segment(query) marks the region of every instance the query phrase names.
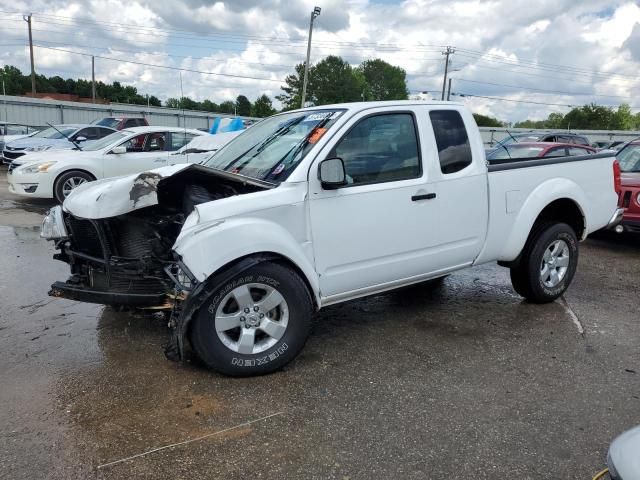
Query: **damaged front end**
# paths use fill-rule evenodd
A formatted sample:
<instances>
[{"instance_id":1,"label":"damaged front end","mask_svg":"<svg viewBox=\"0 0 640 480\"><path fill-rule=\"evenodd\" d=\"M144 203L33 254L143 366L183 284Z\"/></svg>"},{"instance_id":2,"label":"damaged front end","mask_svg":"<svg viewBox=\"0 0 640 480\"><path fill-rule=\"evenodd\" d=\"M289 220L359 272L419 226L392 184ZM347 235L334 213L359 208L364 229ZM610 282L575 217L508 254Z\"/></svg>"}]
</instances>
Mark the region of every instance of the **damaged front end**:
<instances>
[{"instance_id":1,"label":"damaged front end","mask_svg":"<svg viewBox=\"0 0 640 480\"><path fill-rule=\"evenodd\" d=\"M190 213L199 204L237 195L260 191L272 186L197 165L189 165L178 168L168 168L86 185L72 194L63 207L54 207L43 220L41 236L54 241L58 252L53 257L70 265L71 275L67 280L53 283L49 295L79 301L123 307L172 310L198 284L196 279L171 249Z\"/></svg>"}]
</instances>

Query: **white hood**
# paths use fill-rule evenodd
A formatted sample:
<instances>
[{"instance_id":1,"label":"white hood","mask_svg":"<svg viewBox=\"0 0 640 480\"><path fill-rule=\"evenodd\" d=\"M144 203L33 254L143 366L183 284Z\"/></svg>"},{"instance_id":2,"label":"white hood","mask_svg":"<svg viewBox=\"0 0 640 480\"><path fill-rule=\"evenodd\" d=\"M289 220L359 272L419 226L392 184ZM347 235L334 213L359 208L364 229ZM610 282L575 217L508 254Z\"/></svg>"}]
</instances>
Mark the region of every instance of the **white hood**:
<instances>
[{"instance_id":1,"label":"white hood","mask_svg":"<svg viewBox=\"0 0 640 480\"><path fill-rule=\"evenodd\" d=\"M91 219L97 219L113 217L146 207L158 204L157 191L157 186L160 180L173 175L190 167L190 164L180 164L171 166L163 167L140 173L120 177L103 179L93 182L86 183L74 189L64 202L63 209L76 217Z\"/></svg>"}]
</instances>

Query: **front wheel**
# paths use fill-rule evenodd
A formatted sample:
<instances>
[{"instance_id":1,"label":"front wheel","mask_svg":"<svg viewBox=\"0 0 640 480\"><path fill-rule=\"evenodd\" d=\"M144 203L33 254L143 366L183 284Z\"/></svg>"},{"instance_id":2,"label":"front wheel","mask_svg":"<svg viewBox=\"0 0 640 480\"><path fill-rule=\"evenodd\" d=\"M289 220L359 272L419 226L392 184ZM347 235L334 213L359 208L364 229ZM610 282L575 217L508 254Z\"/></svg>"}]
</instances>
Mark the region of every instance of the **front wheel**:
<instances>
[{"instance_id":1,"label":"front wheel","mask_svg":"<svg viewBox=\"0 0 640 480\"><path fill-rule=\"evenodd\" d=\"M59 203L63 203L67 196L77 187L87 182L95 180L91 175L85 172L73 170L62 174L56 181L54 188L54 194L56 199Z\"/></svg>"},{"instance_id":2,"label":"front wheel","mask_svg":"<svg viewBox=\"0 0 640 480\"><path fill-rule=\"evenodd\" d=\"M536 231L525 247L520 265L511 268L511 276L512 284L516 292L535 303L550 303L562 295L570 285L576 271L578 259L578 241L574 230L568 225L563 223L545 225Z\"/></svg>"},{"instance_id":3,"label":"front wheel","mask_svg":"<svg viewBox=\"0 0 640 480\"><path fill-rule=\"evenodd\" d=\"M295 358L305 344L310 331L313 303L306 285L296 272L280 264L265 262L248 269L215 290L195 315L190 333L190 339L196 353L209 368L229 376L249 376L269 373L281 368Z\"/></svg>"}]
</instances>

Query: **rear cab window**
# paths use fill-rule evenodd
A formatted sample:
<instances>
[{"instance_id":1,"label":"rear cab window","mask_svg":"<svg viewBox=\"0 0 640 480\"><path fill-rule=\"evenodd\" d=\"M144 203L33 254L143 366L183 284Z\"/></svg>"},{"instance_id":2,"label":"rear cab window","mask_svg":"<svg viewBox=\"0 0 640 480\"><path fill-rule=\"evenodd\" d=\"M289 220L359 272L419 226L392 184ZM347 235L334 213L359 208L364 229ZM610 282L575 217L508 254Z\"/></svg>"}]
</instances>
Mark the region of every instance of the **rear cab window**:
<instances>
[{"instance_id":1,"label":"rear cab window","mask_svg":"<svg viewBox=\"0 0 640 480\"><path fill-rule=\"evenodd\" d=\"M454 110L431 110L429 114L437 146L441 172L444 174L451 174L462 170L472 164L472 153L467 131L462 117L458 111Z\"/></svg>"}]
</instances>

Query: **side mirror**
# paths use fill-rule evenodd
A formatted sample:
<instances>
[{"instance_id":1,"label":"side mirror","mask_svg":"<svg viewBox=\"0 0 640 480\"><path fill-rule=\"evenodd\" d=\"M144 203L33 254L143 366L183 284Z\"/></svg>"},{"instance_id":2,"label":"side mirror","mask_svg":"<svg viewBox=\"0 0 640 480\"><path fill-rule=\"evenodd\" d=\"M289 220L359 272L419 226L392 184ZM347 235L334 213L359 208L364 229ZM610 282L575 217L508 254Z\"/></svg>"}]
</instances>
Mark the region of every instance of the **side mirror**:
<instances>
[{"instance_id":1,"label":"side mirror","mask_svg":"<svg viewBox=\"0 0 640 480\"><path fill-rule=\"evenodd\" d=\"M77 142L83 142L87 140L87 138L83 136L79 136L74 140Z\"/></svg>"},{"instance_id":2,"label":"side mirror","mask_svg":"<svg viewBox=\"0 0 640 480\"><path fill-rule=\"evenodd\" d=\"M116 154L122 154L127 153L127 149L126 146L122 145L114 147L111 151L111 153Z\"/></svg>"},{"instance_id":3,"label":"side mirror","mask_svg":"<svg viewBox=\"0 0 640 480\"><path fill-rule=\"evenodd\" d=\"M321 182L322 188L328 190L336 189L341 187L347 185L346 177L346 173L343 160L340 158L328 158L319 163L319 179Z\"/></svg>"}]
</instances>

